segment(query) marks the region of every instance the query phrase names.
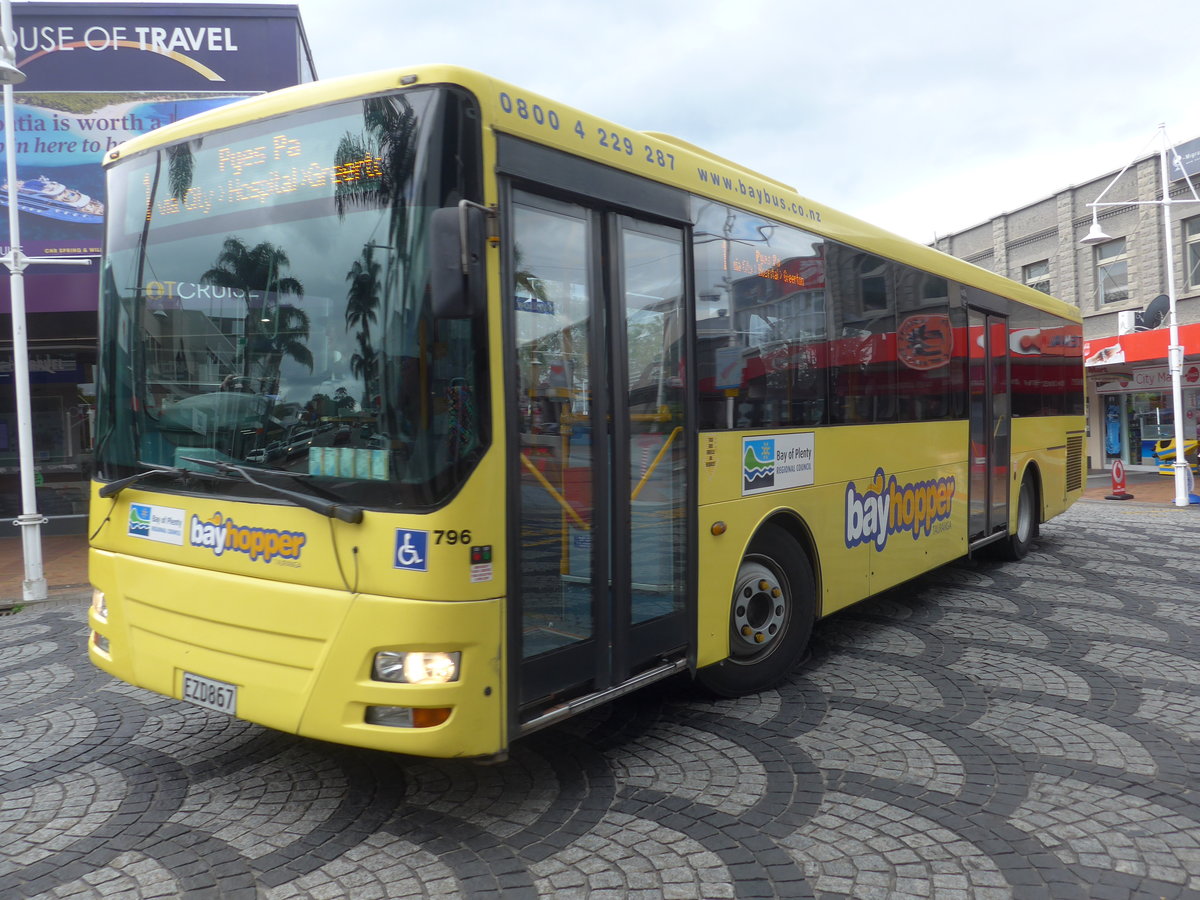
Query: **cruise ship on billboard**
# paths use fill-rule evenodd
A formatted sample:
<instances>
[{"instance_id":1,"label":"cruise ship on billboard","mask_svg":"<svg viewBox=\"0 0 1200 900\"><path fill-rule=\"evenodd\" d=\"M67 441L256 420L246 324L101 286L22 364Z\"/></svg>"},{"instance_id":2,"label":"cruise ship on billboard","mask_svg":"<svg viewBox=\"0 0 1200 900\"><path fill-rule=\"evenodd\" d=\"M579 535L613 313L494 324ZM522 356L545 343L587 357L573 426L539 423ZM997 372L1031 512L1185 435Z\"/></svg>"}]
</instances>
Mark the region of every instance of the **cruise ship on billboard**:
<instances>
[{"instance_id":1,"label":"cruise ship on billboard","mask_svg":"<svg viewBox=\"0 0 1200 900\"><path fill-rule=\"evenodd\" d=\"M104 207L103 203L43 175L32 179L17 182L17 205L19 210L64 221L86 224L99 224L103 221ZM7 183L0 190L0 205L7 206L9 201Z\"/></svg>"}]
</instances>

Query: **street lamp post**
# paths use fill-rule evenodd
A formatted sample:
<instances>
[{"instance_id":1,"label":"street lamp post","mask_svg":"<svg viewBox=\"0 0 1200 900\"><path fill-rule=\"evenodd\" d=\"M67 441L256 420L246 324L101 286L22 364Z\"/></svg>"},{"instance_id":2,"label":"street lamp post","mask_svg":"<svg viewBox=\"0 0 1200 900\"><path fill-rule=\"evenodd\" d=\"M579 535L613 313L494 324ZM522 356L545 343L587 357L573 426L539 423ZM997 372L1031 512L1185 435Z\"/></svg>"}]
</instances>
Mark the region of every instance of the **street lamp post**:
<instances>
[{"instance_id":1,"label":"street lamp post","mask_svg":"<svg viewBox=\"0 0 1200 900\"><path fill-rule=\"evenodd\" d=\"M9 250L0 259L0 263L9 268L13 341L13 377L16 396L19 461L22 513L13 523L21 528L24 567L23 598L26 602L46 599L46 587L42 561L40 526L45 520L37 511L36 498L35 463L33 451L29 367L23 271L30 263L89 264L87 259L50 259L26 257L21 251L19 227L13 85L22 83L26 76L15 66L15 45L10 0L0 0L0 81L3 85L4 137L7 182L6 187L9 227Z\"/></svg>"},{"instance_id":2,"label":"street lamp post","mask_svg":"<svg viewBox=\"0 0 1200 900\"><path fill-rule=\"evenodd\" d=\"M1168 322L1169 329L1168 364L1172 387L1173 425L1175 449L1174 476L1174 504L1183 508L1190 503L1188 484L1190 471L1185 457L1183 423L1182 379L1184 349L1180 344L1177 312L1177 295L1175 284L1173 237L1171 227L1170 206L1175 203L1200 202L1200 196L1185 171L1184 174L1193 197L1172 201L1169 194L1170 179L1168 165L1168 153L1171 149L1166 134L1165 124L1159 124L1161 200L1137 201L1103 201L1104 197L1130 166L1132 162L1119 172L1094 202L1086 204L1092 208L1093 222L1088 234L1080 242L1086 245L1100 244L1113 239L1103 231L1098 220L1098 208L1139 205L1158 205L1162 206L1167 293L1169 303Z\"/></svg>"}]
</instances>

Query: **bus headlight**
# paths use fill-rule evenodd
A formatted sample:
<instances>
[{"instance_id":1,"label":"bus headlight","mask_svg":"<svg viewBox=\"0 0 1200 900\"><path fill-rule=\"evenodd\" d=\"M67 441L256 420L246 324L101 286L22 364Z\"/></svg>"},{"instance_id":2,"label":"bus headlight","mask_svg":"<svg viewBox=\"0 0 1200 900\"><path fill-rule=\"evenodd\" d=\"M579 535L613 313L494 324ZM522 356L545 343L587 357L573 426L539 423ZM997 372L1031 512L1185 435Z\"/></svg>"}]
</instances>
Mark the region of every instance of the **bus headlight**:
<instances>
[{"instance_id":1,"label":"bus headlight","mask_svg":"<svg viewBox=\"0 0 1200 900\"><path fill-rule=\"evenodd\" d=\"M91 606L91 610L97 619L104 622L107 622L108 611L106 598L103 592L94 588Z\"/></svg>"},{"instance_id":2,"label":"bus headlight","mask_svg":"<svg viewBox=\"0 0 1200 900\"><path fill-rule=\"evenodd\" d=\"M375 654L372 676L374 680L395 683L420 684L443 684L458 681L461 654L457 651L446 652L414 651L410 652L382 651Z\"/></svg>"}]
</instances>

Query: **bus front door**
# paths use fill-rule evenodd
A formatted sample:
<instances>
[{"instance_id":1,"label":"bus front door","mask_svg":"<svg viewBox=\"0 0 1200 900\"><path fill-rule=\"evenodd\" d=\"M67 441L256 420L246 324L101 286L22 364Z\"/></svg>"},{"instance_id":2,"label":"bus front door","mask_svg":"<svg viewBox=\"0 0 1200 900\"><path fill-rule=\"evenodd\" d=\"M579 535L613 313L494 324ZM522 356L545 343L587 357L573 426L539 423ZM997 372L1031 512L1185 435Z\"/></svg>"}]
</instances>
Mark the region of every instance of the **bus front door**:
<instances>
[{"instance_id":1,"label":"bus front door","mask_svg":"<svg viewBox=\"0 0 1200 900\"><path fill-rule=\"evenodd\" d=\"M684 232L583 205L515 192L511 224L514 241L508 264L517 378L514 501L510 529L514 539L509 651L516 661L514 715L524 723L563 700L607 692L670 660L684 660L688 649L685 602L688 561L687 446L685 438L683 353Z\"/></svg>"},{"instance_id":2,"label":"bus front door","mask_svg":"<svg viewBox=\"0 0 1200 900\"><path fill-rule=\"evenodd\" d=\"M1010 448L1010 387L1007 321L1005 317L969 308L970 471L969 478L969 539L972 544L991 539L996 535L1006 533L1008 524Z\"/></svg>"}]
</instances>

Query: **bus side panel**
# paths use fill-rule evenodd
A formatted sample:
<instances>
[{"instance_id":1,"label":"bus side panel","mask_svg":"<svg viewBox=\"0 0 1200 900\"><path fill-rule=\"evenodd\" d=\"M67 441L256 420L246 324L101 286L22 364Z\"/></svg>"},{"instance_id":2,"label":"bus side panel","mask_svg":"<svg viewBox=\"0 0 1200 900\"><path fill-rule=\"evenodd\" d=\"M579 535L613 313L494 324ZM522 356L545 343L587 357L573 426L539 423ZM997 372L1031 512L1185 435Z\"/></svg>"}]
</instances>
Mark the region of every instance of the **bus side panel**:
<instances>
[{"instance_id":1,"label":"bus side panel","mask_svg":"<svg viewBox=\"0 0 1200 900\"><path fill-rule=\"evenodd\" d=\"M745 441L763 441L788 432L706 433L700 437L699 516L699 608L698 665L723 660L728 653L729 605L738 565L757 529L772 515L792 516L802 524L813 540L815 573L820 587L819 615L826 615L967 553L967 426L963 421L815 429L812 433L812 484L742 496L752 481L744 471ZM728 528L720 537L711 534L711 525L721 520Z\"/></svg>"},{"instance_id":2,"label":"bus side panel","mask_svg":"<svg viewBox=\"0 0 1200 900\"><path fill-rule=\"evenodd\" d=\"M1044 418L1018 418L1013 420L1013 468L1010 496L1015 497L1020 487L1020 480L1031 465L1036 466L1040 479L1041 521L1048 521L1063 512L1082 495L1086 480L1081 469L1076 474L1073 486L1068 486L1068 471L1070 463L1064 437L1069 434L1084 435L1086 426L1083 417L1048 417ZM1015 527L1017 510L1014 503L1010 508L1010 533ZM1081 467L1084 463L1080 457L1074 463Z\"/></svg>"},{"instance_id":3,"label":"bus side panel","mask_svg":"<svg viewBox=\"0 0 1200 900\"><path fill-rule=\"evenodd\" d=\"M897 472L890 475L886 498L888 529L872 547L870 589L872 594L886 590L959 558L968 552L968 467L964 464Z\"/></svg>"},{"instance_id":4,"label":"bus side panel","mask_svg":"<svg viewBox=\"0 0 1200 900\"><path fill-rule=\"evenodd\" d=\"M843 485L824 485L702 506L699 513L697 665L701 667L722 660L729 655L730 605L738 568L751 540L763 522L773 516L789 516L808 529L814 543L813 569L820 593L818 615L847 605L866 596L869 591L869 549L863 546L847 551L838 526L845 490ZM718 537L712 534L711 525L722 521L728 530Z\"/></svg>"}]
</instances>

